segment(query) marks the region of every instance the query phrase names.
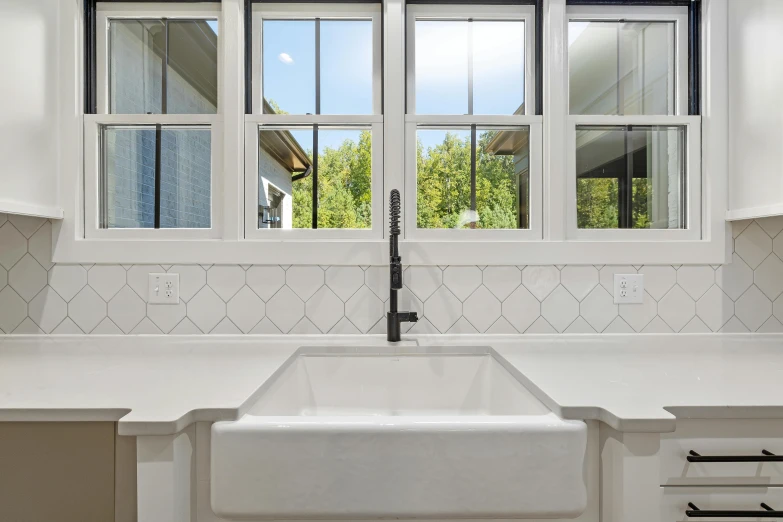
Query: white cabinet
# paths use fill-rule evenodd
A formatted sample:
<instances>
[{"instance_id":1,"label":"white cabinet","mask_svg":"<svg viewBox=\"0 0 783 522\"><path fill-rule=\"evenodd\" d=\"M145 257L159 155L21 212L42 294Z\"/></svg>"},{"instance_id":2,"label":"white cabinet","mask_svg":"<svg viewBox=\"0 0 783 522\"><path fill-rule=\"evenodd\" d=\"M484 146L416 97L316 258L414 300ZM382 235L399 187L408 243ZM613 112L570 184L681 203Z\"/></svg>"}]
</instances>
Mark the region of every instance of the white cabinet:
<instances>
[{"instance_id":1,"label":"white cabinet","mask_svg":"<svg viewBox=\"0 0 783 522\"><path fill-rule=\"evenodd\" d=\"M762 503L777 511L783 511L783 462L770 462L761 451L783 455L783 420L744 419L740 420L722 419L718 420L678 420L676 432L670 433L620 433L602 424L600 428L601 474L601 522L669 522L715 520L715 513L689 517L686 511L693 509L691 504L704 511L739 511L745 513L717 520L757 520L756 513L763 510ZM688 462L691 450L703 457L749 457L756 462ZM783 520L780 516L764 520Z\"/></svg>"},{"instance_id":2,"label":"white cabinet","mask_svg":"<svg viewBox=\"0 0 783 522\"><path fill-rule=\"evenodd\" d=\"M0 7L0 67L4 74L0 83L0 208L0 213L26 214L54 218L63 218L63 211L59 204L59 106L58 99L61 88L58 67L59 51L59 5L62 0L1 0Z\"/></svg>"},{"instance_id":3,"label":"white cabinet","mask_svg":"<svg viewBox=\"0 0 783 522\"><path fill-rule=\"evenodd\" d=\"M729 0L729 183L728 220L743 219L783 214L783 111L780 100L783 84L783 0Z\"/></svg>"}]
</instances>

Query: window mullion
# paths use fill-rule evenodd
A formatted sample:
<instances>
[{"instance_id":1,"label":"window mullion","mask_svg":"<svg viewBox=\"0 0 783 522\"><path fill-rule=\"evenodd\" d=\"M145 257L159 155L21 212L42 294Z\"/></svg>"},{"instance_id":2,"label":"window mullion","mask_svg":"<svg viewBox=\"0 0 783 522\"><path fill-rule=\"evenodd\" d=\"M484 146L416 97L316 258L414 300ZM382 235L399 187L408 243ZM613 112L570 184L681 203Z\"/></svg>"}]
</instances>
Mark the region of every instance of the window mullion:
<instances>
[{"instance_id":1,"label":"window mullion","mask_svg":"<svg viewBox=\"0 0 783 522\"><path fill-rule=\"evenodd\" d=\"M312 170L312 229L318 229L318 164L319 148L318 141L319 125L314 123L313 128L313 147Z\"/></svg>"},{"instance_id":2,"label":"window mullion","mask_svg":"<svg viewBox=\"0 0 783 522\"><path fill-rule=\"evenodd\" d=\"M476 203L476 178L477 146L477 128L476 124L471 124L471 148L470 193L470 205L471 215L470 228L476 228L475 216L477 208Z\"/></svg>"},{"instance_id":3,"label":"window mullion","mask_svg":"<svg viewBox=\"0 0 783 522\"><path fill-rule=\"evenodd\" d=\"M467 41L468 87L468 114L473 116L474 110L473 111L474 104L474 80L473 45L474 47L473 38L473 18L468 19Z\"/></svg>"},{"instance_id":4,"label":"window mullion","mask_svg":"<svg viewBox=\"0 0 783 522\"><path fill-rule=\"evenodd\" d=\"M163 56L161 60L161 114L168 114L167 99L168 66L169 44L169 24L168 19L164 18L162 19L163 27Z\"/></svg>"},{"instance_id":5,"label":"window mullion","mask_svg":"<svg viewBox=\"0 0 783 522\"><path fill-rule=\"evenodd\" d=\"M155 145L154 178L154 229L160 229L161 221L161 210L162 200L161 196L162 140L162 125L159 123L155 125ZM163 55L161 61L161 114L168 114L167 100L168 88L167 90L168 70L169 40L169 28L168 19L163 18Z\"/></svg>"},{"instance_id":6,"label":"window mullion","mask_svg":"<svg viewBox=\"0 0 783 522\"><path fill-rule=\"evenodd\" d=\"M154 173L154 229L160 229L161 203L161 159L162 145L161 141L162 137L162 128L161 124L155 124L155 150Z\"/></svg>"},{"instance_id":7,"label":"window mullion","mask_svg":"<svg viewBox=\"0 0 783 522\"><path fill-rule=\"evenodd\" d=\"M313 169L312 176L312 229L318 229L318 157L319 153L318 140L318 124L313 124L313 161L312 165ZM321 90L320 73L320 18L316 17L315 20L315 111L316 115L320 115Z\"/></svg>"}]
</instances>

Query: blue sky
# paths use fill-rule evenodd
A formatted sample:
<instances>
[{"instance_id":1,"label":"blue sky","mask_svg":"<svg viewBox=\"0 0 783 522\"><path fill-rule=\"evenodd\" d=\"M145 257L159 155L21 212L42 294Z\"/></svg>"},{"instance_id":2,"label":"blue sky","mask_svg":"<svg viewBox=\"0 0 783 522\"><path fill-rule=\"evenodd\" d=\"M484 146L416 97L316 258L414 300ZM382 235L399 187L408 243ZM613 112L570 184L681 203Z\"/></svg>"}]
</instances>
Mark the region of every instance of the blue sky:
<instances>
[{"instance_id":1,"label":"blue sky","mask_svg":"<svg viewBox=\"0 0 783 522\"><path fill-rule=\"evenodd\" d=\"M321 38L321 114L372 114L372 23L368 20L322 20L320 24ZM466 114L468 94L468 21L417 21L416 82L417 112L423 114ZM470 24L473 33L474 93L474 114L513 114L524 101L525 34L524 21L477 21ZM315 113L315 20L265 20L263 27L263 88L265 97L276 102L281 109L292 114ZM323 131L319 136L320 147L338 146L344 139L358 137L358 131ZM442 141L444 132L420 132L425 148ZM312 146L312 137L300 142L306 149ZM295 130L295 137L299 138L300 132Z\"/></svg>"}]
</instances>

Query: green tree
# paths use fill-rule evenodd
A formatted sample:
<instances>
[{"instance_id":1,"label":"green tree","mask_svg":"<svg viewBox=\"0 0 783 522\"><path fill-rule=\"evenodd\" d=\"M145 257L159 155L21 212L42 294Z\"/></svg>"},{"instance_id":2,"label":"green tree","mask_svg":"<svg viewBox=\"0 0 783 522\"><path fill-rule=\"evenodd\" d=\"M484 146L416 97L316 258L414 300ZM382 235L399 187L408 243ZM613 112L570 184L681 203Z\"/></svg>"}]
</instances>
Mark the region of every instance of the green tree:
<instances>
[{"instance_id":1,"label":"green tree","mask_svg":"<svg viewBox=\"0 0 783 522\"><path fill-rule=\"evenodd\" d=\"M318 228L341 228L364 229L371 227L371 209L372 155L371 132L361 131L358 142L347 139L337 148L327 147L320 151L318 158ZM293 183L293 228L312 228L312 199L313 175ZM307 154L312 157L312 150L308 150Z\"/></svg>"}]
</instances>

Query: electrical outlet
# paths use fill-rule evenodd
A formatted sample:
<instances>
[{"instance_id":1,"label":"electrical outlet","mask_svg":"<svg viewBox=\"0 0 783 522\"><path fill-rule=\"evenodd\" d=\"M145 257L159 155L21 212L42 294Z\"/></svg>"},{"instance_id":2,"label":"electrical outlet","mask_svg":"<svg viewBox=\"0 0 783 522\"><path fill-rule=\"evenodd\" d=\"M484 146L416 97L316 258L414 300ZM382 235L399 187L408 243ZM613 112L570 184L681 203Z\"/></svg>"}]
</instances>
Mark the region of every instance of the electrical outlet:
<instances>
[{"instance_id":1,"label":"electrical outlet","mask_svg":"<svg viewBox=\"0 0 783 522\"><path fill-rule=\"evenodd\" d=\"M179 274L155 273L149 274L148 297L148 303L155 304L179 304Z\"/></svg>"},{"instance_id":2,"label":"electrical outlet","mask_svg":"<svg viewBox=\"0 0 783 522\"><path fill-rule=\"evenodd\" d=\"M614 274L614 304L639 304L643 303L644 293L644 278L643 274Z\"/></svg>"}]
</instances>

